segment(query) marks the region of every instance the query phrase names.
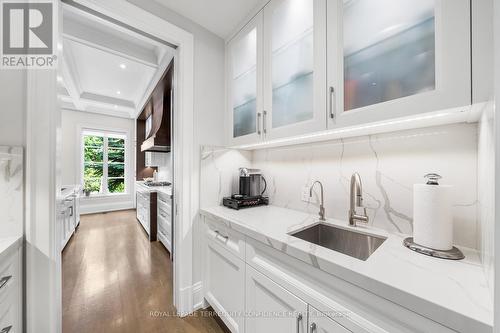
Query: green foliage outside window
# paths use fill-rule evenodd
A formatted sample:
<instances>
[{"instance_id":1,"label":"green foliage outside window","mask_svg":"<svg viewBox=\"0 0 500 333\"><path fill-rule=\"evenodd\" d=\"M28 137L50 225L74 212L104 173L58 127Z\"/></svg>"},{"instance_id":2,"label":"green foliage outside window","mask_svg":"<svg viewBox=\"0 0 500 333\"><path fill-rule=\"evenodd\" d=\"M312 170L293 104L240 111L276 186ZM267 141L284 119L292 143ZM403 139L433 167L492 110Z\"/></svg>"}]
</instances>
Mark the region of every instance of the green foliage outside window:
<instances>
[{"instance_id":1,"label":"green foliage outside window","mask_svg":"<svg viewBox=\"0 0 500 333\"><path fill-rule=\"evenodd\" d=\"M84 189L94 193L104 193L107 186L107 193L125 193L125 139L102 136L85 135L83 140L84 142ZM107 166L107 174L104 173Z\"/></svg>"}]
</instances>

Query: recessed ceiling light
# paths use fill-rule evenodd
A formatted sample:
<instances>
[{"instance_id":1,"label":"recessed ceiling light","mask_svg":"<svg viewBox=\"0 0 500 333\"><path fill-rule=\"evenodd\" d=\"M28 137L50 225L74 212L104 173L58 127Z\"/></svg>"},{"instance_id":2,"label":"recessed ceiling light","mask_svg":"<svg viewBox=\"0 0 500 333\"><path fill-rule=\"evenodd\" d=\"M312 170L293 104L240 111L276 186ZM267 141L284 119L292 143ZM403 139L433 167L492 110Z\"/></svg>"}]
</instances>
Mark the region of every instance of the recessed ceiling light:
<instances>
[{"instance_id":1,"label":"recessed ceiling light","mask_svg":"<svg viewBox=\"0 0 500 333\"><path fill-rule=\"evenodd\" d=\"M62 82L63 80L63 78L62 77L58 75L57 78L57 82Z\"/></svg>"},{"instance_id":2,"label":"recessed ceiling light","mask_svg":"<svg viewBox=\"0 0 500 333\"><path fill-rule=\"evenodd\" d=\"M116 105L114 105L115 110L118 106Z\"/></svg>"},{"instance_id":3,"label":"recessed ceiling light","mask_svg":"<svg viewBox=\"0 0 500 333\"><path fill-rule=\"evenodd\" d=\"M121 65L120 63L120 68L122 69L126 69L126 65L122 63Z\"/></svg>"},{"instance_id":4,"label":"recessed ceiling light","mask_svg":"<svg viewBox=\"0 0 500 333\"><path fill-rule=\"evenodd\" d=\"M121 91L117 90L119 91L115 92L119 95L121 94Z\"/></svg>"}]
</instances>

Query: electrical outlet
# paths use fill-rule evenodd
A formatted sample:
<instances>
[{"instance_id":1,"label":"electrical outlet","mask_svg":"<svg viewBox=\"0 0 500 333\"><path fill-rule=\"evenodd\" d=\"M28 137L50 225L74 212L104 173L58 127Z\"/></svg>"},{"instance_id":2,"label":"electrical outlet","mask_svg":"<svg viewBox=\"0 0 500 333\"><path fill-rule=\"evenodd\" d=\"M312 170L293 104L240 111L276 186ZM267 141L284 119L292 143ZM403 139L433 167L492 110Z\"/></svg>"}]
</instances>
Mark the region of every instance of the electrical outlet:
<instances>
[{"instance_id":1,"label":"electrical outlet","mask_svg":"<svg viewBox=\"0 0 500 333\"><path fill-rule=\"evenodd\" d=\"M303 202L311 202L312 199L314 199L309 196L309 187L307 186L305 186L302 188L301 199Z\"/></svg>"}]
</instances>

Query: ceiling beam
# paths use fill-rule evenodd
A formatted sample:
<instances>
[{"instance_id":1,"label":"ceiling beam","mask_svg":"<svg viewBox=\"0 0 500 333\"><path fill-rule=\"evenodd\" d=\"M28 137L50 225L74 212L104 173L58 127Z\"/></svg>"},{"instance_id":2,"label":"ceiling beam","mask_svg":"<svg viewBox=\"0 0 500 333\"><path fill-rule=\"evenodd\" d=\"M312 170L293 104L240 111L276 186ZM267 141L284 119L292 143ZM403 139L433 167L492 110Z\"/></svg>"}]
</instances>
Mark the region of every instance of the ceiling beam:
<instances>
[{"instance_id":1,"label":"ceiling beam","mask_svg":"<svg viewBox=\"0 0 500 333\"><path fill-rule=\"evenodd\" d=\"M134 62L142 64L155 69L158 67L158 60L155 47L147 48L109 33L80 23L75 21L65 20L63 30L63 37L74 42L78 43L109 53L116 55Z\"/></svg>"},{"instance_id":2,"label":"ceiling beam","mask_svg":"<svg viewBox=\"0 0 500 333\"><path fill-rule=\"evenodd\" d=\"M72 64L72 60L70 52L66 47L64 51L63 61L61 62L60 71L64 85L68 94L76 108L80 109L84 109L84 105L80 102L80 89L76 79L78 76L73 65Z\"/></svg>"}]
</instances>

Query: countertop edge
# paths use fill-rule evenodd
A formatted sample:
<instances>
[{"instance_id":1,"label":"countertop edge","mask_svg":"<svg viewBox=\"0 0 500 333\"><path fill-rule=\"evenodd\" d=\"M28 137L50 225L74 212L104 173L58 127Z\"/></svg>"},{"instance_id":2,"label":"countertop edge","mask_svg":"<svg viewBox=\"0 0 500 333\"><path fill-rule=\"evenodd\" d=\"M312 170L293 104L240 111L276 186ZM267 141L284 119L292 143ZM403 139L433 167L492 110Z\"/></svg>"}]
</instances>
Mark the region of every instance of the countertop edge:
<instances>
[{"instance_id":1,"label":"countertop edge","mask_svg":"<svg viewBox=\"0 0 500 333\"><path fill-rule=\"evenodd\" d=\"M465 314L458 312L395 287L332 261L329 262L336 267L336 274L324 269L317 267L290 253L282 251L273 246L273 248L302 262L318 269L326 273L337 277L371 293L385 299L435 322L454 330L461 329L457 323L467 323L466 330L472 330L476 332L492 332L492 325L475 318L470 317ZM246 226L237 220L232 220L225 216L218 215L206 210L211 208L200 208L200 214L204 216L228 223L235 224L239 227L238 231L259 242L263 241L252 236L252 233L257 233L265 237L269 236ZM414 306L408 305L408 299L420 305ZM423 313L417 308L425 308L427 313ZM402 302L400 298L406 298L407 302ZM294 251L301 251L305 254L301 249L294 248ZM352 275L346 279L346 274ZM435 313L435 315L428 315ZM265 245L270 245L263 243Z\"/></svg>"}]
</instances>

